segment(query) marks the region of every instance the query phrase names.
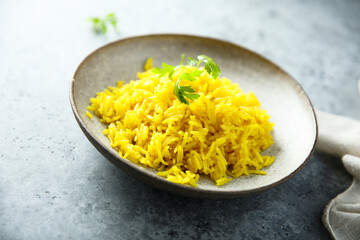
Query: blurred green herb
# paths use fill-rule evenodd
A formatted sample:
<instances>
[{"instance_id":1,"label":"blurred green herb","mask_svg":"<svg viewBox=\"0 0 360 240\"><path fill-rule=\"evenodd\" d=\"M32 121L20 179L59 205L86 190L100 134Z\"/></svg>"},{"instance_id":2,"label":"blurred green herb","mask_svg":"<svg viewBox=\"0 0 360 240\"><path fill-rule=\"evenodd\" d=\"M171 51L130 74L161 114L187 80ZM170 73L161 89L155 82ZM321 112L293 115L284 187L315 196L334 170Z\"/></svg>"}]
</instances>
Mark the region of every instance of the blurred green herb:
<instances>
[{"instance_id":1,"label":"blurred green herb","mask_svg":"<svg viewBox=\"0 0 360 240\"><path fill-rule=\"evenodd\" d=\"M167 73L169 74L169 78L171 78L173 73L174 73L176 66L172 66L165 63L162 63L162 68L158 67L157 67L153 69L153 73L158 74L159 74L159 77L161 77L165 75Z\"/></svg>"},{"instance_id":2,"label":"blurred green herb","mask_svg":"<svg viewBox=\"0 0 360 240\"><path fill-rule=\"evenodd\" d=\"M105 34L107 33L109 23L114 29L115 30L117 30L117 19L114 13L108 13L104 18L94 17L88 19L89 21L93 23L93 28L96 33Z\"/></svg>"},{"instance_id":3,"label":"blurred green herb","mask_svg":"<svg viewBox=\"0 0 360 240\"><path fill-rule=\"evenodd\" d=\"M196 70L189 73L188 72L180 74L175 84L174 89L174 94L176 95L180 102L189 105L189 100L193 101L201 96L195 93L195 90L190 86L180 86L181 80L195 81L204 71L199 69L200 64L204 62L204 67L206 71L216 79L221 72L219 66L214 62L212 58L208 57L205 55L199 55L196 60L188 56L188 64L193 66L196 65ZM185 56L186 55L182 54L181 59L180 65L174 66L169 65L165 63L162 63L162 68L158 67L154 68L153 72L161 77L168 73L169 78L171 79L174 72L183 65Z\"/></svg>"}]
</instances>

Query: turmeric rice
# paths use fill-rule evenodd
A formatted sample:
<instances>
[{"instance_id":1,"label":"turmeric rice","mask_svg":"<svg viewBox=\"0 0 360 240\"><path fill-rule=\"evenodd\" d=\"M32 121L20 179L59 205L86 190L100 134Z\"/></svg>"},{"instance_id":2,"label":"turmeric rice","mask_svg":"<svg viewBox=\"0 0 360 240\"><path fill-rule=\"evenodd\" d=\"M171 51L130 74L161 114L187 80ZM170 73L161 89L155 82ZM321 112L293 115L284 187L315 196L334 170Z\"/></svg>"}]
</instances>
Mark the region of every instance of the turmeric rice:
<instances>
[{"instance_id":1,"label":"turmeric rice","mask_svg":"<svg viewBox=\"0 0 360 240\"><path fill-rule=\"evenodd\" d=\"M121 157L144 166L156 169L158 175L174 183L187 184L196 187L200 175L207 175L219 186L227 183L233 179L251 174L267 174L262 169L275 161L275 156L263 156L259 153L273 144L271 133L274 124L269 121L270 117L252 92L244 93L238 86L226 78L216 78L204 71L196 81L184 81L184 85L189 85L201 96L188 105L181 103L173 93L175 80L181 72L191 72L195 68L191 66L182 66L174 72L171 80L167 74L161 77L152 72L151 60L146 63L145 72L137 73L139 80L132 80L126 84L119 80L116 87L109 87L92 99L88 110L93 112L107 127L103 132L108 138L112 147L116 149ZM85 113L91 118L91 113Z\"/></svg>"}]
</instances>

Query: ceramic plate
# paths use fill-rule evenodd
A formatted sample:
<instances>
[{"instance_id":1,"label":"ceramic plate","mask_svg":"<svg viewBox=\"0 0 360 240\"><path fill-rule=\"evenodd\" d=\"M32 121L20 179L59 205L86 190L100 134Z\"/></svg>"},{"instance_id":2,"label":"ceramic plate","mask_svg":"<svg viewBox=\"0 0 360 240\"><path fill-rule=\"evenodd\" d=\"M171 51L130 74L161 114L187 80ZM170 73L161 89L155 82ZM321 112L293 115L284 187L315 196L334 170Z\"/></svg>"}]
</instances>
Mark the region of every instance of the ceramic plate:
<instances>
[{"instance_id":1,"label":"ceramic plate","mask_svg":"<svg viewBox=\"0 0 360 240\"><path fill-rule=\"evenodd\" d=\"M114 164L129 174L150 185L169 192L195 197L212 198L232 198L269 189L287 180L296 174L305 164L313 152L317 137L317 121L311 102L302 88L292 77L275 64L261 56L240 46L224 41L203 37L184 35L148 35L119 40L99 48L84 59L75 72L70 89L70 99L73 112L80 127L95 148ZM216 61L222 70L221 76L226 77L239 84L240 88L246 92L253 91L261 103L263 108L267 109L272 121L275 125L273 134L274 144L262 154L274 155L276 159L272 165L264 169L268 175L252 175L235 179L227 184L219 187L207 177L202 176L199 180L197 188L185 185L181 185L170 182L156 175L156 171L133 163L126 159L122 159L115 150L110 147L109 141L101 132L107 127L96 118L90 119L85 115L86 108L90 103L90 98L94 97L96 93L102 91L109 86L115 86L118 80L129 81L136 78L137 72L142 72L145 61L149 56L154 59L153 66L161 66L162 61L174 65L178 65L182 53L194 57L201 54L209 55Z\"/></svg>"}]
</instances>

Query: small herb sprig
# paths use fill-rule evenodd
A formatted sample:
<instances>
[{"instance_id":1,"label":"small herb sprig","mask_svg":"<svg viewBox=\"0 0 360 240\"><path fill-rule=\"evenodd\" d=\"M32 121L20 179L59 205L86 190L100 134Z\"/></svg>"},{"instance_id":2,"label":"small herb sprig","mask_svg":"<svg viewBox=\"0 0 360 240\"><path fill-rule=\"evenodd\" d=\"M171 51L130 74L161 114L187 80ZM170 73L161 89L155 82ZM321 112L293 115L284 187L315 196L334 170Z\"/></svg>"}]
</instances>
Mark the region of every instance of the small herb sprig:
<instances>
[{"instance_id":1,"label":"small herb sprig","mask_svg":"<svg viewBox=\"0 0 360 240\"><path fill-rule=\"evenodd\" d=\"M96 33L99 33L106 34L107 32L108 27L107 29L108 24L112 25L115 31L117 28L117 19L114 13L108 13L104 18L94 17L88 19L89 21L93 23L93 28Z\"/></svg>"},{"instance_id":2,"label":"small herb sprig","mask_svg":"<svg viewBox=\"0 0 360 240\"><path fill-rule=\"evenodd\" d=\"M193 101L200 97L191 86L180 86L182 80L195 81L204 71L199 68L201 63L204 63L204 67L206 71L210 74L216 79L220 75L221 71L219 67L213 60L213 59L205 55L199 55L196 60L188 56L188 64L192 66L196 66L196 69L190 73L186 72L180 74L175 84L174 89L174 94L176 95L180 102L189 105L189 100ZM162 68L158 67L152 70L155 74L159 74L159 78L167 74L171 80L174 72L182 66L183 66L185 56L183 53L181 56L181 60L180 64L176 66L172 66L162 62Z\"/></svg>"}]
</instances>

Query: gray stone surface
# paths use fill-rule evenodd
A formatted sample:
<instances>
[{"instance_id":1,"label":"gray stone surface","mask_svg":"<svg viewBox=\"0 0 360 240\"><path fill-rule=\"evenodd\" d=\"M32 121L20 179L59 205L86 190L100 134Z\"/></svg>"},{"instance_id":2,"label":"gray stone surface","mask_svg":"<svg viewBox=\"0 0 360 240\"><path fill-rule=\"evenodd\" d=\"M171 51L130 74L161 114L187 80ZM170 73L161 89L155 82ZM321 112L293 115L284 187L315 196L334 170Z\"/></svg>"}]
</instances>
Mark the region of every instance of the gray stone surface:
<instances>
[{"instance_id":1,"label":"gray stone surface","mask_svg":"<svg viewBox=\"0 0 360 240\"><path fill-rule=\"evenodd\" d=\"M273 1L171 1L69 1L0 1L0 107L0 239L253 239L329 239L330 235L323 226L321 220L322 211L327 203L351 184L351 177L344 169L339 159L316 152L306 167L290 180L271 190L244 198L218 201L193 199L169 194L149 187L135 180L113 166L96 151L81 132L72 114L68 99L68 88L75 68L85 56L96 48L115 39L142 34L155 33L184 33L208 36L230 41L242 45L260 53L277 63L297 79L308 94L316 108L330 112L360 119L360 98L357 93L356 84L360 76L360 2L355 0ZM95 15L103 15L112 11L119 15L119 32L101 36L93 34L86 18Z\"/></svg>"}]
</instances>

